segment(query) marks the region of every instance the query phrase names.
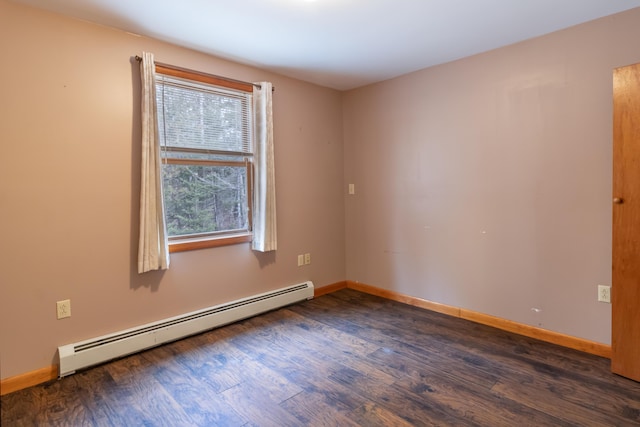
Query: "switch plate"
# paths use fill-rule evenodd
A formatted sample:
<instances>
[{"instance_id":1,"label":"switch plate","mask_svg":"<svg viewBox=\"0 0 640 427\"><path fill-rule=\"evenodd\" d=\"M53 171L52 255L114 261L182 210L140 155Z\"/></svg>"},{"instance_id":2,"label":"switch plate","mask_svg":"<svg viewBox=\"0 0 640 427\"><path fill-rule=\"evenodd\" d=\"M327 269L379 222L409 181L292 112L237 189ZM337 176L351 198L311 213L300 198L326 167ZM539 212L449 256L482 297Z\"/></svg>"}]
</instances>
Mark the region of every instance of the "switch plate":
<instances>
[{"instance_id":1,"label":"switch plate","mask_svg":"<svg viewBox=\"0 0 640 427\"><path fill-rule=\"evenodd\" d=\"M348 194L350 195L354 195L355 193L355 184L349 184L348 187Z\"/></svg>"},{"instance_id":2,"label":"switch plate","mask_svg":"<svg viewBox=\"0 0 640 427\"><path fill-rule=\"evenodd\" d=\"M304 255L300 254L297 257L297 263L298 267L303 266L305 262L304 261Z\"/></svg>"},{"instance_id":3,"label":"switch plate","mask_svg":"<svg viewBox=\"0 0 640 427\"><path fill-rule=\"evenodd\" d=\"M57 301L56 304L57 315L57 319L61 319L69 317L71 317L71 312L70 301L68 298L67 300Z\"/></svg>"},{"instance_id":4,"label":"switch plate","mask_svg":"<svg viewBox=\"0 0 640 427\"><path fill-rule=\"evenodd\" d=\"M610 303L611 301L611 288L610 286L602 285L598 285L598 301L601 302Z\"/></svg>"}]
</instances>

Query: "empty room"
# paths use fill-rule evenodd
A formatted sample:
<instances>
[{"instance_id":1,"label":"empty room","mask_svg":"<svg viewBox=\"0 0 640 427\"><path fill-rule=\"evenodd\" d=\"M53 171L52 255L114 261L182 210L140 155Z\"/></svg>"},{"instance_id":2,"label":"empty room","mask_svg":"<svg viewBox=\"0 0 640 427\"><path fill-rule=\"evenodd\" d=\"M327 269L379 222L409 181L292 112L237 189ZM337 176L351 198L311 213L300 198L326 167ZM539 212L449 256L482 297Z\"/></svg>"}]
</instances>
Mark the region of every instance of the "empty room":
<instances>
[{"instance_id":1,"label":"empty room","mask_svg":"<svg viewBox=\"0 0 640 427\"><path fill-rule=\"evenodd\" d=\"M473 425L640 426L640 0L258 0L226 1L0 0L0 147L0 390L2 426L370 426Z\"/></svg>"}]
</instances>

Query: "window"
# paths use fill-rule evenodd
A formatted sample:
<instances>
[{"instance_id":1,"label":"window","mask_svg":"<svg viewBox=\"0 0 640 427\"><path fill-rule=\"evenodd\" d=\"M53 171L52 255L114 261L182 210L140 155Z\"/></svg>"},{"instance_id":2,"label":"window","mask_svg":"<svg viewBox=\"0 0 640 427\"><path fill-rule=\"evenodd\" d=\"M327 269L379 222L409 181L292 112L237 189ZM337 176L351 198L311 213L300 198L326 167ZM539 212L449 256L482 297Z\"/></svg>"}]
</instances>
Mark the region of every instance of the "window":
<instances>
[{"instance_id":1,"label":"window","mask_svg":"<svg viewBox=\"0 0 640 427\"><path fill-rule=\"evenodd\" d=\"M248 84L238 84L191 72L163 67L156 65L156 95L158 119L158 133L162 159L161 172L162 176L165 219L171 252L251 241L251 216L253 157L252 146L252 86Z\"/></svg>"}]
</instances>

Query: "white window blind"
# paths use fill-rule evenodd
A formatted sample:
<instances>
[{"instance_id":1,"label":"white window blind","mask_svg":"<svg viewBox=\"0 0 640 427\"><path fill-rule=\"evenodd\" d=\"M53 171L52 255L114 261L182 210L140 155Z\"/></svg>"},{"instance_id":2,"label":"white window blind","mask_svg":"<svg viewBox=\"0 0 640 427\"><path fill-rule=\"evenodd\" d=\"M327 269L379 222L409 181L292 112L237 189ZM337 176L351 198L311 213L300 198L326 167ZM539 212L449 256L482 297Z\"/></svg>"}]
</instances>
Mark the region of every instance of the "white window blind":
<instances>
[{"instance_id":1,"label":"white window blind","mask_svg":"<svg viewBox=\"0 0 640 427\"><path fill-rule=\"evenodd\" d=\"M158 109L159 139L162 146L170 150L200 150L213 153L221 153L243 155L252 155L252 150L251 119L252 94L218 87L159 74L156 80L157 89L156 93Z\"/></svg>"}]
</instances>

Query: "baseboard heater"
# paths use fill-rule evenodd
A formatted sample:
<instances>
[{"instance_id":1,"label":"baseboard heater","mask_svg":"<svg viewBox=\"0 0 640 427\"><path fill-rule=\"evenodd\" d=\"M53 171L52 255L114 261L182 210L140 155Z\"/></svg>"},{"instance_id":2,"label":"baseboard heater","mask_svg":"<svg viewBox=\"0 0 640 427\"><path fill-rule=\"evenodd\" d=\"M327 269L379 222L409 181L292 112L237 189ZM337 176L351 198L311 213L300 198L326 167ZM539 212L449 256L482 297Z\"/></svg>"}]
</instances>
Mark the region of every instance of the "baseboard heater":
<instances>
[{"instance_id":1,"label":"baseboard heater","mask_svg":"<svg viewBox=\"0 0 640 427\"><path fill-rule=\"evenodd\" d=\"M247 318L294 303L313 298L314 286L312 281L307 282L196 311L96 338L58 347L59 363L59 377L70 375L81 369L102 363L153 347Z\"/></svg>"}]
</instances>

